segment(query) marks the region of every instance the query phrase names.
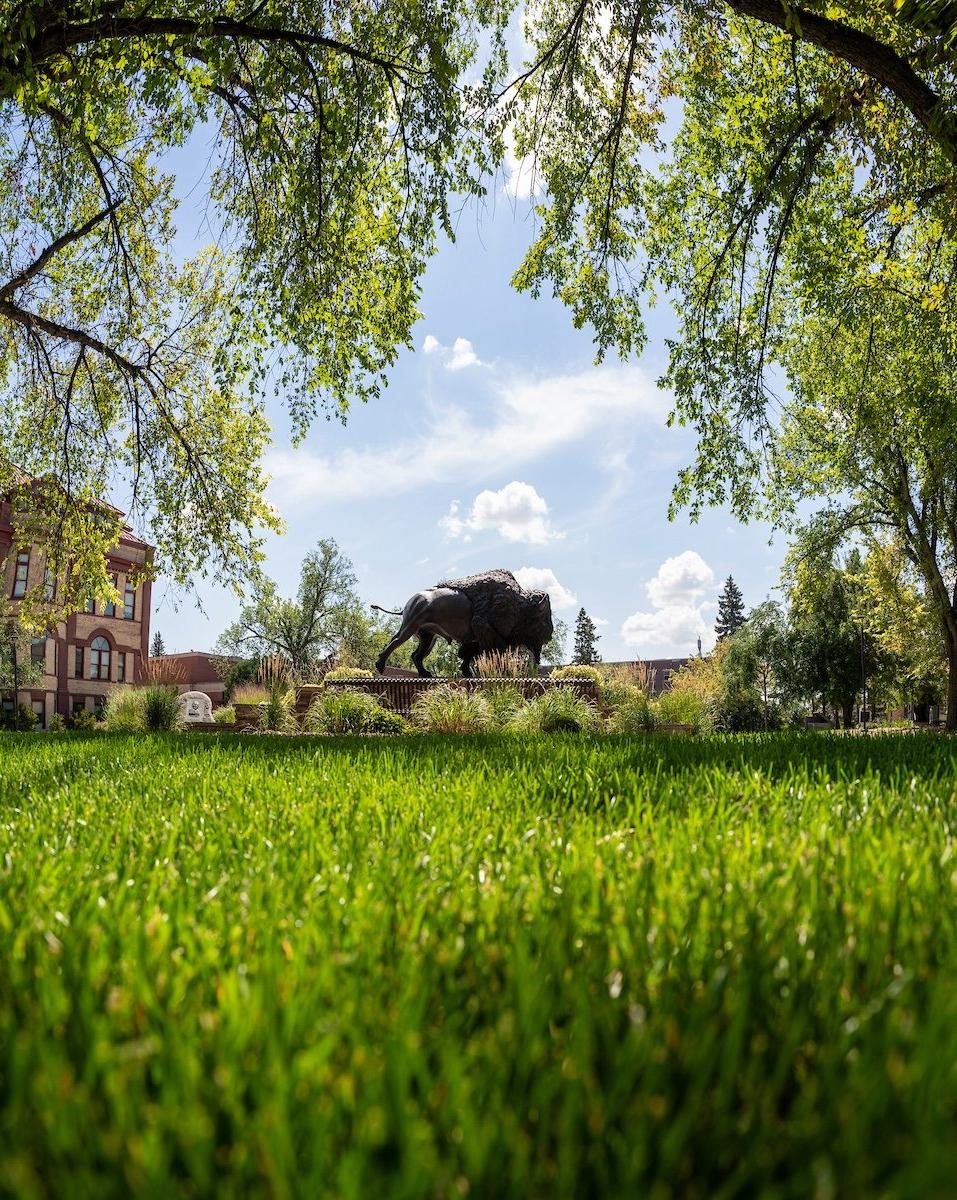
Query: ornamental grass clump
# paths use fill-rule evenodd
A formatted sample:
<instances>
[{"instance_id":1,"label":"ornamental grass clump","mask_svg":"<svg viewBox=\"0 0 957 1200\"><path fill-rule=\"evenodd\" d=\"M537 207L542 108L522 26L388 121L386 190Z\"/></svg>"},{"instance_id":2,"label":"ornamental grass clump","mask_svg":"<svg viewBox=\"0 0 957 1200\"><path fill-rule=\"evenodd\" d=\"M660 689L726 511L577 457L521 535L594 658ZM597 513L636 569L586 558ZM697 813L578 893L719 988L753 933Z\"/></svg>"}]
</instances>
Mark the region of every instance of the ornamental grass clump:
<instances>
[{"instance_id":1,"label":"ornamental grass clump","mask_svg":"<svg viewBox=\"0 0 957 1200\"><path fill-rule=\"evenodd\" d=\"M526 698L516 686L505 683L500 685L484 688L481 693L487 704L489 711L492 725L498 728L506 728L526 704Z\"/></svg>"},{"instance_id":2,"label":"ornamental grass clump","mask_svg":"<svg viewBox=\"0 0 957 1200\"><path fill-rule=\"evenodd\" d=\"M152 684L142 689L143 727L147 732L165 732L179 728L180 722L178 703L178 690L174 685Z\"/></svg>"},{"instance_id":3,"label":"ornamental grass clump","mask_svg":"<svg viewBox=\"0 0 957 1200\"><path fill-rule=\"evenodd\" d=\"M636 734L654 731L658 724L658 718L647 696L636 688L633 693L617 706L609 720L608 727L610 732L624 734Z\"/></svg>"},{"instance_id":4,"label":"ornamental grass clump","mask_svg":"<svg viewBox=\"0 0 957 1200\"><path fill-rule=\"evenodd\" d=\"M258 728L264 731L284 733L293 733L299 729L295 710L296 696L293 684L294 672L288 660L283 655L273 655L262 658L259 669L259 681L266 694L264 699L260 700L257 721Z\"/></svg>"},{"instance_id":5,"label":"ornamental grass clump","mask_svg":"<svg viewBox=\"0 0 957 1200\"><path fill-rule=\"evenodd\" d=\"M557 688L531 700L511 720L509 727L514 732L530 734L564 732L597 732L602 724L598 709L589 701L576 695L570 688Z\"/></svg>"},{"instance_id":6,"label":"ornamental grass clump","mask_svg":"<svg viewBox=\"0 0 957 1200\"><path fill-rule=\"evenodd\" d=\"M473 669L476 676L483 679L522 678L536 677L539 672L528 652L519 648L509 650L492 650L482 653L474 660Z\"/></svg>"},{"instance_id":7,"label":"ornamental grass clump","mask_svg":"<svg viewBox=\"0 0 957 1200\"><path fill-rule=\"evenodd\" d=\"M145 707L146 689L136 688L118 688L109 694L104 711L104 721L107 729L112 732L130 733L144 731L146 727Z\"/></svg>"},{"instance_id":8,"label":"ornamental grass clump","mask_svg":"<svg viewBox=\"0 0 957 1200\"><path fill-rule=\"evenodd\" d=\"M225 725L229 725L234 724L236 719L235 708L231 705L225 705L216 709L213 713L213 719L216 724Z\"/></svg>"},{"instance_id":9,"label":"ornamental grass clump","mask_svg":"<svg viewBox=\"0 0 957 1200\"><path fill-rule=\"evenodd\" d=\"M480 693L471 693L462 688L457 688L451 685L440 685L418 696L412 707L411 715L413 723L424 730L434 733L466 734L486 730L493 725L492 713L487 699Z\"/></svg>"},{"instance_id":10,"label":"ornamental grass clump","mask_svg":"<svg viewBox=\"0 0 957 1200\"><path fill-rule=\"evenodd\" d=\"M408 724L402 716L384 707L376 697L366 693L344 689L336 689L315 698L310 705L304 720L305 732L340 736L344 735L401 734L407 730Z\"/></svg>"},{"instance_id":11,"label":"ornamental grass clump","mask_svg":"<svg viewBox=\"0 0 957 1200\"><path fill-rule=\"evenodd\" d=\"M654 709L660 724L674 724L691 726L697 731L706 731L709 726L706 702L693 692L678 688L664 692L654 703Z\"/></svg>"}]
</instances>

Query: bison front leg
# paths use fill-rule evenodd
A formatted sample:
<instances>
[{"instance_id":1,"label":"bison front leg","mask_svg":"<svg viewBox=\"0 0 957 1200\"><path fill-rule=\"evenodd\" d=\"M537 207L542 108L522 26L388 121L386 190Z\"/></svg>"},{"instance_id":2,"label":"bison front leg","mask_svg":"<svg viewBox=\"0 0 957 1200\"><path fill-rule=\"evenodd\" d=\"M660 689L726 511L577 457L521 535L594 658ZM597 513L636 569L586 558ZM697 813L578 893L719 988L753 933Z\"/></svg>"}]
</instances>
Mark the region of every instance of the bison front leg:
<instances>
[{"instance_id":1,"label":"bison front leg","mask_svg":"<svg viewBox=\"0 0 957 1200\"><path fill-rule=\"evenodd\" d=\"M434 674L425 667L424 661L434 646L436 639L436 634L423 630L418 633L418 645L411 657L412 662L420 676L432 678Z\"/></svg>"},{"instance_id":2,"label":"bison front leg","mask_svg":"<svg viewBox=\"0 0 957 1200\"><path fill-rule=\"evenodd\" d=\"M462 644L459 651L459 655L461 666L461 673L463 677L468 678L474 677L474 663L479 653L479 646L474 643Z\"/></svg>"}]
</instances>

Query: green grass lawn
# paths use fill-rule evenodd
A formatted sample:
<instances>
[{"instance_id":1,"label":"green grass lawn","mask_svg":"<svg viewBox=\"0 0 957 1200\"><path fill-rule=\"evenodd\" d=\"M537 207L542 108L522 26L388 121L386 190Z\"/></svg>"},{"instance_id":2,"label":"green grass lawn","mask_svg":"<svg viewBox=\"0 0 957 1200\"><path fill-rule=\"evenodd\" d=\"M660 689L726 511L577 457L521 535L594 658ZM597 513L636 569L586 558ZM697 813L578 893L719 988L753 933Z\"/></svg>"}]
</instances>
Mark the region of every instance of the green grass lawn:
<instances>
[{"instance_id":1,"label":"green grass lawn","mask_svg":"<svg viewBox=\"0 0 957 1200\"><path fill-rule=\"evenodd\" d=\"M957 1180L957 743L946 738L801 736L387 740L5 735L0 738L0 1192L19 1197L203 1196L484 1197L951 1197Z\"/></svg>"}]
</instances>

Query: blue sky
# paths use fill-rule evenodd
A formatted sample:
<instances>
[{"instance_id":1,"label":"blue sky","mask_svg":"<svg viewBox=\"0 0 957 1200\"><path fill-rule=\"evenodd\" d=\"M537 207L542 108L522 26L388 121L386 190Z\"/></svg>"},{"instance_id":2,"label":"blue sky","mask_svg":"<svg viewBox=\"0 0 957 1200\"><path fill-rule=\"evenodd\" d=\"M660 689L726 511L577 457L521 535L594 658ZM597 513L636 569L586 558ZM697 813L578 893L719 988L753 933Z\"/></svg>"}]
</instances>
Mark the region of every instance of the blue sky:
<instances>
[{"instance_id":1,"label":"blue sky","mask_svg":"<svg viewBox=\"0 0 957 1200\"><path fill-rule=\"evenodd\" d=\"M496 567L509 567L528 585L549 589L555 614L572 624L580 606L599 623L599 650L606 661L689 654L701 635L705 650L712 644L717 592L732 572L750 606L763 600L776 582L785 547L762 526L742 526L720 509L709 512L696 524L666 517L675 472L692 456L693 434L664 426L671 399L655 385L665 365L664 339L673 329L666 305L648 313L649 343L639 360L595 365L591 334L574 328L560 303L517 294L508 284L535 227L528 177L511 168L481 208L467 207L459 217L456 241L442 245L426 276L414 351L403 351L380 400L354 409L346 426L319 419L301 445L290 446L288 417L278 403L271 412L275 439L267 459L269 497L285 517L286 533L268 540L266 569L287 595L295 592L300 562L319 537L334 537L354 564L363 601L395 607L415 591L446 577ZM161 630L168 651L211 648L240 605L230 593L199 582L197 597L179 594L162 578L154 589L153 628ZM208 158L208 148L195 143L179 164L182 195ZM198 212L187 200L178 215L183 246L203 242Z\"/></svg>"}]
</instances>

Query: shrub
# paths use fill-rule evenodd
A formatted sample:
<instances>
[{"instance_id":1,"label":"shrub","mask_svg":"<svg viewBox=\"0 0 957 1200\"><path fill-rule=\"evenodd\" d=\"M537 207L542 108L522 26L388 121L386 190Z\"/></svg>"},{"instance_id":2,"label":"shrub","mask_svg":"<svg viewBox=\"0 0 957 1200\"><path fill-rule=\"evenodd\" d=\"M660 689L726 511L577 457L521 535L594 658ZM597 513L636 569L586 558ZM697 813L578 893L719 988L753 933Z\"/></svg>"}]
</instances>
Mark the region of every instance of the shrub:
<instances>
[{"instance_id":1,"label":"shrub","mask_svg":"<svg viewBox=\"0 0 957 1200\"><path fill-rule=\"evenodd\" d=\"M634 693L618 706L611 718L609 727L613 733L634 734L653 731L658 723L656 714L647 696L635 687Z\"/></svg>"},{"instance_id":2,"label":"shrub","mask_svg":"<svg viewBox=\"0 0 957 1200\"><path fill-rule=\"evenodd\" d=\"M706 701L692 691L673 689L664 693L653 703L658 720L663 724L683 724L692 726L698 731L710 725L706 715Z\"/></svg>"},{"instance_id":3,"label":"shrub","mask_svg":"<svg viewBox=\"0 0 957 1200\"><path fill-rule=\"evenodd\" d=\"M333 682L337 681L364 678L374 678L374 674L371 670L364 668L345 666L336 666L323 675L323 682Z\"/></svg>"},{"instance_id":4,"label":"shrub","mask_svg":"<svg viewBox=\"0 0 957 1200\"><path fill-rule=\"evenodd\" d=\"M163 732L175 729L179 726L178 691L173 685L163 684L151 684L142 690L143 717L145 729L150 732Z\"/></svg>"},{"instance_id":5,"label":"shrub","mask_svg":"<svg viewBox=\"0 0 957 1200\"><path fill-rule=\"evenodd\" d=\"M64 731L66 727L66 722L63 716L58 712L54 712L50 718L47 727L47 732L52 733L60 733Z\"/></svg>"},{"instance_id":6,"label":"shrub","mask_svg":"<svg viewBox=\"0 0 957 1200\"><path fill-rule=\"evenodd\" d=\"M118 688L108 695L104 713L105 726L112 732L140 732L146 729L145 704L145 694L147 689L129 688Z\"/></svg>"},{"instance_id":7,"label":"shrub","mask_svg":"<svg viewBox=\"0 0 957 1200\"><path fill-rule=\"evenodd\" d=\"M533 699L514 716L509 727L517 732L531 733L576 732L595 732L600 726L600 717L594 705L567 688L557 688Z\"/></svg>"},{"instance_id":8,"label":"shrub","mask_svg":"<svg viewBox=\"0 0 957 1200\"><path fill-rule=\"evenodd\" d=\"M750 693L745 693L738 695L724 695L713 702L709 709L710 723L715 730L723 732L755 732L770 729L780 729L782 722L781 713L776 705L764 706L759 697Z\"/></svg>"},{"instance_id":9,"label":"shrub","mask_svg":"<svg viewBox=\"0 0 957 1200\"><path fill-rule=\"evenodd\" d=\"M414 702L411 715L414 723L429 732L442 733L471 733L487 729L492 723L492 713L487 699L479 693L470 693L464 689L448 685L440 685L420 695Z\"/></svg>"},{"instance_id":10,"label":"shrub","mask_svg":"<svg viewBox=\"0 0 957 1200\"><path fill-rule=\"evenodd\" d=\"M73 730L86 731L93 730L96 726L97 722L93 712L88 709L84 708L78 710L73 713L70 719L70 725Z\"/></svg>"},{"instance_id":11,"label":"shrub","mask_svg":"<svg viewBox=\"0 0 957 1200\"><path fill-rule=\"evenodd\" d=\"M304 726L307 732L335 735L364 734L399 734L406 730L407 722L399 715L384 707L376 697L367 693L345 689L335 689L315 698L310 705L305 717Z\"/></svg>"},{"instance_id":12,"label":"shrub","mask_svg":"<svg viewBox=\"0 0 957 1200\"><path fill-rule=\"evenodd\" d=\"M590 665L571 665L557 668L551 672L549 678L554 679L590 679L601 689L605 684L605 675L600 668Z\"/></svg>"},{"instance_id":13,"label":"shrub","mask_svg":"<svg viewBox=\"0 0 957 1200\"><path fill-rule=\"evenodd\" d=\"M220 707L213 712L213 719L216 724L233 724L235 721L235 708L231 705L225 705Z\"/></svg>"},{"instance_id":14,"label":"shrub","mask_svg":"<svg viewBox=\"0 0 957 1200\"><path fill-rule=\"evenodd\" d=\"M30 732L34 730L37 723L37 717L32 708L21 703L17 707L17 712L10 711L3 713L2 728L12 731L17 729L21 732Z\"/></svg>"}]
</instances>

